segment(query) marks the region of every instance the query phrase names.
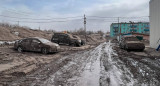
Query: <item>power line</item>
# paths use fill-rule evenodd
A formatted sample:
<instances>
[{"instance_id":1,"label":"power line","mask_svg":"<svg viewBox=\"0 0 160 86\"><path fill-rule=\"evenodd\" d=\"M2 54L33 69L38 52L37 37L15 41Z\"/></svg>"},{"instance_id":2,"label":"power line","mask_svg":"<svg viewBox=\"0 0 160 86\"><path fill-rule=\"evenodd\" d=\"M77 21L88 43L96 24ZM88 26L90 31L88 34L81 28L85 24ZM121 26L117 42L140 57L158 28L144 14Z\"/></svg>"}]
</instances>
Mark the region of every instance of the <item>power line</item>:
<instances>
[{"instance_id":1,"label":"power line","mask_svg":"<svg viewBox=\"0 0 160 86\"><path fill-rule=\"evenodd\" d=\"M66 22L71 21L80 20L82 19L76 19L72 20L68 20L58 21L42 21L38 22L30 21L21 21L9 20L7 20L13 22L17 22L30 23L47 23L60 22Z\"/></svg>"},{"instance_id":2,"label":"power line","mask_svg":"<svg viewBox=\"0 0 160 86\"><path fill-rule=\"evenodd\" d=\"M28 15L26 16L33 14L31 13L21 11L18 11L13 9L9 9L5 7L3 7L1 6L0 8L4 10L15 14L26 15Z\"/></svg>"},{"instance_id":3,"label":"power line","mask_svg":"<svg viewBox=\"0 0 160 86\"><path fill-rule=\"evenodd\" d=\"M0 6L0 8L6 9L12 11L17 11L17 10L9 8L2 6ZM31 14L30 12L26 12L18 10L18 11L22 13Z\"/></svg>"},{"instance_id":4,"label":"power line","mask_svg":"<svg viewBox=\"0 0 160 86\"><path fill-rule=\"evenodd\" d=\"M44 19L40 19L28 18L16 17L8 16L4 15L0 15L0 16L10 18L23 19L38 20L47 20L60 19L71 19L75 18L82 17L82 16L68 17L62 18L56 18Z\"/></svg>"},{"instance_id":5,"label":"power line","mask_svg":"<svg viewBox=\"0 0 160 86\"><path fill-rule=\"evenodd\" d=\"M17 22L32 23L46 23L61 22L65 22L79 20L84 19L82 18L78 18L80 17L84 17L82 16L78 16L70 17L56 18L45 19L39 18L40 19L36 18L38 19L32 18L17 17L2 15L0 15L2 17L13 18L18 20L14 21L16 20L7 20L13 22ZM98 20L98 21L109 22L116 22L117 20L117 18L121 19L122 22L123 20L123 22L127 20L131 20L129 21L134 20L135 22L135 20L139 21L142 20L146 20L144 19L148 17L146 16L136 17L107 17L93 16L88 16L91 17L86 19L86 20L91 22L92 20L95 21L93 20L97 21ZM20 21L19 19L27 19L23 21L22 20ZM30 21L32 20L39 20L37 21ZM97 19L95 19L96 17ZM56 19L58 20L55 20Z\"/></svg>"},{"instance_id":6,"label":"power line","mask_svg":"<svg viewBox=\"0 0 160 86\"><path fill-rule=\"evenodd\" d=\"M73 18L79 18L79 17L83 18L83 16L67 17L61 18L46 18L48 19L42 18L37 19L39 18L26 18L22 17L24 18L20 17L16 17L3 15L0 15L0 16L9 18L22 19L36 20L47 20L60 19L73 19L71 18L75 19ZM106 17L94 16L88 16L92 18L89 18L89 20L98 20L101 19L106 20L106 18L109 19L113 18L112 19L114 18L115 19L119 18L122 19L133 19L137 18L135 19L140 18L147 18L148 16L134 17ZM100 19L97 19L98 17ZM95 19L95 18L96 18L96 19Z\"/></svg>"},{"instance_id":7,"label":"power line","mask_svg":"<svg viewBox=\"0 0 160 86\"><path fill-rule=\"evenodd\" d=\"M150 17L148 16L144 16L132 17L108 17L96 16L88 16L86 17L97 18L139 18Z\"/></svg>"}]
</instances>

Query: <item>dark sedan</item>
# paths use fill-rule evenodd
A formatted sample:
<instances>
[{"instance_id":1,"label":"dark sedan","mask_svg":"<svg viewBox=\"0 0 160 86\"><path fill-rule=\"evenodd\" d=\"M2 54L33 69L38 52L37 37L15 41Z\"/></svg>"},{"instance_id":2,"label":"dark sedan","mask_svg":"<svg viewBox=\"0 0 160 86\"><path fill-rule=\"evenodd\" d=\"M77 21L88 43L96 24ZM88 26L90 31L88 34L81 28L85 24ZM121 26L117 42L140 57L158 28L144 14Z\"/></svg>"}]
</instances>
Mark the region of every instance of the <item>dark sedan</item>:
<instances>
[{"instance_id":1,"label":"dark sedan","mask_svg":"<svg viewBox=\"0 0 160 86\"><path fill-rule=\"evenodd\" d=\"M15 42L14 47L14 48L20 52L26 51L30 51L41 52L44 54L46 54L50 52L59 52L57 51L61 48L60 47L58 44L50 42L49 40L42 38L36 37L32 37L34 38L26 38Z\"/></svg>"}]
</instances>

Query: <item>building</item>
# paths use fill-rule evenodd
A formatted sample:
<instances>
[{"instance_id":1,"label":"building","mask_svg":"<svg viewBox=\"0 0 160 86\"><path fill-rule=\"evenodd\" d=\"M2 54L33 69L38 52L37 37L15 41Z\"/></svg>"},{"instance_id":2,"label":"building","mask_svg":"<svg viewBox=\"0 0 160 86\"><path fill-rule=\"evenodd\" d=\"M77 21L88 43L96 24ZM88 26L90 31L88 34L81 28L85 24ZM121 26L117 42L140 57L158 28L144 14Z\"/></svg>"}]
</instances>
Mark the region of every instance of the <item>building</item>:
<instances>
[{"instance_id":1,"label":"building","mask_svg":"<svg viewBox=\"0 0 160 86\"><path fill-rule=\"evenodd\" d=\"M150 30L150 27L149 22L140 22L134 23L136 22L132 22L128 23L112 23L110 27L110 36L113 37L118 36L121 32L121 34L132 33L138 33L145 34L149 34Z\"/></svg>"},{"instance_id":2,"label":"building","mask_svg":"<svg viewBox=\"0 0 160 86\"><path fill-rule=\"evenodd\" d=\"M160 0L151 0L150 3L150 30L151 28L150 33L150 46L153 48L157 48L158 47L158 43L157 43L160 38Z\"/></svg>"}]
</instances>

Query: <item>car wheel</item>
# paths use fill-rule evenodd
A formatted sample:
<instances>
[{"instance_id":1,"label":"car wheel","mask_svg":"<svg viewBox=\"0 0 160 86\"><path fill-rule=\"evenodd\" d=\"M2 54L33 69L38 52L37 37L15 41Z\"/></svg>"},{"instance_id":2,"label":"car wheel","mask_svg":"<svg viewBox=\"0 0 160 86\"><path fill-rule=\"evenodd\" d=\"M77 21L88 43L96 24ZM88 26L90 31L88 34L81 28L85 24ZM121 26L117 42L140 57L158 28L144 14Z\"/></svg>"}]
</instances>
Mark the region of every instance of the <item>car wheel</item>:
<instances>
[{"instance_id":1,"label":"car wheel","mask_svg":"<svg viewBox=\"0 0 160 86\"><path fill-rule=\"evenodd\" d=\"M70 47L72 44L71 42L68 43Z\"/></svg>"},{"instance_id":2,"label":"car wheel","mask_svg":"<svg viewBox=\"0 0 160 86\"><path fill-rule=\"evenodd\" d=\"M19 50L17 51L21 53L22 51L23 53L23 49L20 47L19 46L17 50Z\"/></svg>"},{"instance_id":3,"label":"car wheel","mask_svg":"<svg viewBox=\"0 0 160 86\"><path fill-rule=\"evenodd\" d=\"M82 40L81 45L85 45L85 41Z\"/></svg>"},{"instance_id":4,"label":"car wheel","mask_svg":"<svg viewBox=\"0 0 160 86\"><path fill-rule=\"evenodd\" d=\"M59 44L59 41L58 41L55 43Z\"/></svg>"},{"instance_id":5,"label":"car wheel","mask_svg":"<svg viewBox=\"0 0 160 86\"><path fill-rule=\"evenodd\" d=\"M127 49L127 52L130 52L132 50Z\"/></svg>"},{"instance_id":6,"label":"car wheel","mask_svg":"<svg viewBox=\"0 0 160 86\"><path fill-rule=\"evenodd\" d=\"M124 45L123 49L126 50L126 45Z\"/></svg>"},{"instance_id":7,"label":"car wheel","mask_svg":"<svg viewBox=\"0 0 160 86\"><path fill-rule=\"evenodd\" d=\"M80 47L82 45L78 43L75 43L76 48L77 47Z\"/></svg>"},{"instance_id":8,"label":"car wheel","mask_svg":"<svg viewBox=\"0 0 160 86\"><path fill-rule=\"evenodd\" d=\"M125 45L125 50L127 50L127 52L128 52L132 51L127 47L129 46Z\"/></svg>"},{"instance_id":9,"label":"car wheel","mask_svg":"<svg viewBox=\"0 0 160 86\"><path fill-rule=\"evenodd\" d=\"M120 48L121 49L123 49L121 45Z\"/></svg>"},{"instance_id":10,"label":"car wheel","mask_svg":"<svg viewBox=\"0 0 160 86\"><path fill-rule=\"evenodd\" d=\"M145 50L143 49L139 50L142 52Z\"/></svg>"},{"instance_id":11,"label":"car wheel","mask_svg":"<svg viewBox=\"0 0 160 86\"><path fill-rule=\"evenodd\" d=\"M42 48L42 53L44 54L48 54L48 52L47 48Z\"/></svg>"},{"instance_id":12,"label":"car wheel","mask_svg":"<svg viewBox=\"0 0 160 86\"><path fill-rule=\"evenodd\" d=\"M120 49L123 49L121 44L119 45Z\"/></svg>"}]
</instances>

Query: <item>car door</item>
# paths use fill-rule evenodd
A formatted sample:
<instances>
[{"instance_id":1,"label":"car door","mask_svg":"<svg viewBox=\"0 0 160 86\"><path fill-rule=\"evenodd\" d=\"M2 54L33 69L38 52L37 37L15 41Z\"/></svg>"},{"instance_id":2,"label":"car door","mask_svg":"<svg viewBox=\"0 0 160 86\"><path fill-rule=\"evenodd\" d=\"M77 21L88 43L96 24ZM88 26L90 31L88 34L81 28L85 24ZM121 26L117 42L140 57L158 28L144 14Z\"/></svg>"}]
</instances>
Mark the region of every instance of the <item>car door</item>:
<instances>
[{"instance_id":1,"label":"car door","mask_svg":"<svg viewBox=\"0 0 160 86\"><path fill-rule=\"evenodd\" d=\"M41 42L37 39L32 39L31 44L31 48L32 50L30 51L41 51Z\"/></svg>"},{"instance_id":2,"label":"car door","mask_svg":"<svg viewBox=\"0 0 160 86\"><path fill-rule=\"evenodd\" d=\"M63 44L65 43L65 40L64 35L60 35L59 38L59 42Z\"/></svg>"},{"instance_id":3,"label":"car door","mask_svg":"<svg viewBox=\"0 0 160 86\"><path fill-rule=\"evenodd\" d=\"M31 48L30 44L31 40L29 39L24 39L21 43L22 48L23 46L23 50L28 50L26 51L30 50L30 46Z\"/></svg>"},{"instance_id":4,"label":"car door","mask_svg":"<svg viewBox=\"0 0 160 86\"><path fill-rule=\"evenodd\" d=\"M64 42L65 44L69 44L70 39L68 35L64 35Z\"/></svg>"},{"instance_id":5,"label":"car door","mask_svg":"<svg viewBox=\"0 0 160 86\"><path fill-rule=\"evenodd\" d=\"M53 35L52 39L51 40L52 42L59 43L59 40L57 35Z\"/></svg>"}]
</instances>

